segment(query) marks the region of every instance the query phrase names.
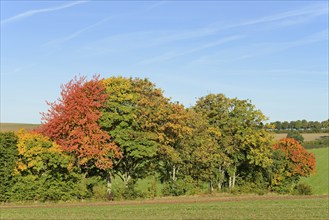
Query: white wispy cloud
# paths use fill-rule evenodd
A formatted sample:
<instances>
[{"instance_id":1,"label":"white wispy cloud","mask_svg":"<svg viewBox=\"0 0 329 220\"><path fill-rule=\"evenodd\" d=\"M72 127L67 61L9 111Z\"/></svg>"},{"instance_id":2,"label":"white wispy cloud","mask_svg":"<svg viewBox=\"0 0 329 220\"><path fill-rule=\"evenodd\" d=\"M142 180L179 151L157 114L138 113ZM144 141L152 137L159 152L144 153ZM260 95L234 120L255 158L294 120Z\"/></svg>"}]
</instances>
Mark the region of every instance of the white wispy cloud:
<instances>
[{"instance_id":1,"label":"white wispy cloud","mask_svg":"<svg viewBox=\"0 0 329 220\"><path fill-rule=\"evenodd\" d=\"M8 18L1 21L1 25L7 24L21 20L35 15L37 14L49 12L56 11L72 7L83 3L87 2L89 1L74 1L76 2L71 2L66 4L54 7L45 8L41 9L30 10L16 15Z\"/></svg>"},{"instance_id":2,"label":"white wispy cloud","mask_svg":"<svg viewBox=\"0 0 329 220\"><path fill-rule=\"evenodd\" d=\"M290 41L274 42L263 42L252 44L248 44L244 46L241 46L233 48L229 48L213 54L212 55L202 56L197 59L191 61L187 64L191 66L198 65L196 66L205 65L220 65L223 63L241 61L239 60L251 59L253 58L281 52L283 51L292 49L296 47L300 47L315 43L326 41L328 42L329 39L328 34L328 29L326 29L301 38Z\"/></svg>"},{"instance_id":3,"label":"white wispy cloud","mask_svg":"<svg viewBox=\"0 0 329 220\"><path fill-rule=\"evenodd\" d=\"M196 38L200 38L209 36L215 34L216 29L212 28L201 28L203 29L187 30L179 31L157 30L142 31L125 33L113 35L93 42L89 42L86 47L92 47L96 49L103 50L105 45L118 45L124 43L120 48L121 50L126 48L130 50L140 49L153 47L166 44L171 44L169 43L180 41Z\"/></svg>"},{"instance_id":4,"label":"white wispy cloud","mask_svg":"<svg viewBox=\"0 0 329 220\"><path fill-rule=\"evenodd\" d=\"M67 41L71 40L77 37L83 33L105 22L113 18L113 16L109 16L109 17L103 19L81 29L67 36L62 37L54 40L48 41L48 42L43 45L46 46L57 44L63 43Z\"/></svg>"},{"instance_id":5,"label":"white wispy cloud","mask_svg":"<svg viewBox=\"0 0 329 220\"><path fill-rule=\"evenodd\" d=\"M124 42L126 43L122 46L129 46L130 49L146 48L173 43L179 41L183 41L207 37L217 35L226 30L235 29L241 34L245 34L243 30L239 30L239 28L255 25L261 25L267 28L272 28L295 25L302 22L306 22L315 17L323 15L328 13L326 4L319 4L310 6L262 17L224 26L213 23L207 26L190 30L180 30L178 31L164 30L133 32L120 34L103 39L97 42L92 42L93 46L100 44L110 45L112 41L117 43ZM160 2L150 6L146 11L160 6L167 2ZM101 51L109 51L102 46L98 49ZM248 28L248 31L256 31L260 29ZM168 52L166 56L171 57L170 52Z\"/></svg>"},{"instance_id":6,"label":"white wispy cloud","mask_svg":"<svg viewBox=\"0 0 329 220\"><path fill-rule=\"evenodd\" d=\"M251 52L247 54L244 54L235 58L234 61L250 58L258 56L266 55L275 53L290 49L296 47L304 46L307 45L323 41L328 41L328 29L321 31L308 36L301 39L293 40L295 41L279 42L269 42L259 43L254 45L250 45L250 50Z\"/></svg>"},{"instance_id":7,"label":"white wispy cloud","mask_svg":"<svg viewBox=\"0 0 329 220\"><path fill-rule=\"evenodd\" d=\"M222 30L235 28L260 24L285 21L287 25L288 24L292 24L291 25L302 22L306 22L314 17L321 16L327 14L328 14L328 5L326 4L318 4L306 7L279 13L272 15L254 19L249 20L234 24L225 26L217 30ZM290 20L293 19L297 19L295 18L299 18L297 23L296 20Z\"/></svg>"},{"instance_id":8,"label":"white wispy cloud","mask_svg":"<svg viewBox=\"0 0 329 220\"><path fill-rule=\"evenodd\" d=\"M237 36L232 36L223 38L216 41L205 44L200 46L185 50L181 51L171 51L155 57L141 61L140 64L149 64L157 62L161 62L171 60L175 58L193 53L209 48L218 46L229 42L243 38L243 36L241 36L235 35Z\"/></svg>"},{"instance_id":9,"label":"white wispy cloud","mask_svg":"<svg viewBox=\"0 0 329 220\"><path fill-rule=\"evenodd\" d=\"M295 25L302 22L306 22L311 19L315 17L323 15L328 14L328 5L324 4L319 4L306 7L275 14L273 15L262 17L255 19L249 20L239 23L232 24L225 26L218 27L214 24L209 26L193 30L184 31L175 33L168 33L162 37L158 38L154 40L154 44L159 44L182 40L209 36L217 34L222 31L236 28L254 25L271 23L276 22L280 22L279 24L283 26Z\"/></svg>"},{"instance_id":10,"label":"white wispy cloud","mask_svg":"<svg viewBox=\"0 0 329 220\"><path fill-rule=\"evenodd\" d=\"M105 22L111 19L112 19L120 17L127 16L130 14L124 14L120 15L116 15L110 16L99 21L98 21L95 23L85 27L73 33L63 37L53 40L50 41L44 44L45 46L63 43L77 37L83 33ZM161 1L151 5L145 9L141 11L136 13L137 14L146 12L158 7L168 2L165 1Z\"/></svg>"}]
</instances>

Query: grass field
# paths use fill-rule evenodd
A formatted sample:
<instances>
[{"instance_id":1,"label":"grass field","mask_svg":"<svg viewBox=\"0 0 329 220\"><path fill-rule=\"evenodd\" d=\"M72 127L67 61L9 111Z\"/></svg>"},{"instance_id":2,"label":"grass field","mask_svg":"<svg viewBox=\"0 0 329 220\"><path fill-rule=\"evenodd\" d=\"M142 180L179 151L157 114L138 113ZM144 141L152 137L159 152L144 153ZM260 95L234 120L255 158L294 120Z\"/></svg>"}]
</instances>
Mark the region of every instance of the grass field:
<instances>
[{"instance_id":1,"label":"grass field","mask_svg":"<svg viewBox=\"0 0 329 220\"><path fill-rule=\"evenodd\" d=\"M304 142L307 141L312 141L317 139L321 137L322 136L329 136L329 133L302 133L302 135L304 138ZM278 140L282 138L285 138L287 135L287 133L275 133L274 136L274 140Z\"/></svg>"},{"instance_id":2,"label":"grass field","mask_svg":"<svg viewBox=\"0 0 329 220\"><path fill-rule=\"evenodd\" d=\"M21 129L22 128L26 128L24 129L30 130L35 128L40 125L38 124L31 124L15 123L0 123L0 131L17 131Z\"/></svg>"},{"instance_id":3,"label":"grass field","mask_svg":"<svg viewBox=\"0 0 329 220\"><path fill-rule=\"evenodd\" d=\"M304 178L300 181L307 183L312 187L314 195L315 194L329 194L329 148L319 148L321 149L316 149L308 150L316 155L316 171L315 175L312 176L307 178Z\"/></svg>"},{"instance_id":4,"label":"grass field","mask_svg":"<svg viewBox=\"0 0 329 220\"><path fill-rule=\"evenodd\" d=\"M85 203L65 204L17 206L9 205L5 206L1 206L1 219L329 219L329 212L328 208L329 204L328 196L294 196L233 196L229 197L202 197L198 198L192 197L164 199L140 201L110 202L96 203Z\"/></svg>"}]
</instances>

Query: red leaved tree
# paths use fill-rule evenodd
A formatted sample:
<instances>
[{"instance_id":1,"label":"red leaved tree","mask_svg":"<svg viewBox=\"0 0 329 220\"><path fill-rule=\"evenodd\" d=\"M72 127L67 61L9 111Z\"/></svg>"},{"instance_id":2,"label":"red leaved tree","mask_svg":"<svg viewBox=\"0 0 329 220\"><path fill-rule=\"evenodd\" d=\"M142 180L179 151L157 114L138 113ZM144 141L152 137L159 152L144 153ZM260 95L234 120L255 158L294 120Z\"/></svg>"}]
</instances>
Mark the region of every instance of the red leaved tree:
<instances>
[{"instance_id":1,"label":"red leaved tree","mask_svg":"<svg viewBox=\"0 0 329 220\"><path fill-rule=\"evenodd\" d=\"M285 171L290 175L293 176L295 175L300 176L308 176L313 173L315 172L316 161L315 158L314 154L307 152L302 146L299 142L292 138L283 138L278 141L274 146L275 151L276 150L281 150L285 154L287 165L288 170Z\"/></svg>"},{"instance_id":2,"label":"red leaved tree","mask_svg":"<svg viewBox=\"0 0 329 220\"><path fill-rule=\"evenodd\" d=\"M98 122L101 116L101 107L103 107L107 99L107 95L104 86L99 79L99 76L94 76L92 80L87 81L85 77L76 77L66 84L61 86L61 97L55 102L46 102L50 107L47 113L42 113L42 127L37 131L49 137L62 147L64 151L68 152L76 157L78 166L85 165L90 162L94 162L95 166L101 169L106 169L112 167L112 159L121 157L120 149L115 144L111 142L110 137L107 132L100 129Z\"/></svg>"}]
</instances>

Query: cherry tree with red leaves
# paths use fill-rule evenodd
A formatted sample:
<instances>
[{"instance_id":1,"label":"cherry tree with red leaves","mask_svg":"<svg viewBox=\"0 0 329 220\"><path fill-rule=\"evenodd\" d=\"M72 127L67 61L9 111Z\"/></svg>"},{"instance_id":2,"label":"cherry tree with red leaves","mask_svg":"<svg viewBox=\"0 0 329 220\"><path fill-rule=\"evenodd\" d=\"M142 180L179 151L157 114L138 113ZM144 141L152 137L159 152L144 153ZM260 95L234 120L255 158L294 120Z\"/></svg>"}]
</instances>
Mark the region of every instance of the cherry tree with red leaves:
<instances>
[{"instance_id":1,"label":"cherry tree with red leaves","mask_svg":"<svg viewBox=\"0 0 329 220\"><path fill-rule=\"evenodd\" d=\"M97 168L105 170L112 167L112 159L121 157L121 153L118 147L112 142L109 134L101 129L98 122L102 114L101 109L106 102L108 96L105 91L105 88L98 76L94 76L91 80L87 81L85 77L76 77L66 84L61 86L61 96L56 102L46 102L50 107L47 113L42 113L42 127L37 131L49 137L62 147L64 151L68 152L76 157L78 166L85 165L91 161L94 163Z\"/></svg>"}]
</instances>

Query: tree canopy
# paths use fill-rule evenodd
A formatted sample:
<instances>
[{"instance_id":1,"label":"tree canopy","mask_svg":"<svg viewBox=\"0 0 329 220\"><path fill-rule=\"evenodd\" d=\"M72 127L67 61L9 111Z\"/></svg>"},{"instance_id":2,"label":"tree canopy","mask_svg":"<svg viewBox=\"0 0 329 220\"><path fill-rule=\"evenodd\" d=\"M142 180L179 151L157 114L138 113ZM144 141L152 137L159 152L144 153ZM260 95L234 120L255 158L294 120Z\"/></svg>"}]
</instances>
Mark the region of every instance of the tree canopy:
<instances>
[{"instance_id":1,"label":"tree canopy","mask_svg":"<svg viewBox=\"0 0 329 220\"><path fill-rule=\"evenodd\" d=\"M263 122L267 118L247 100L231 99L222 94L210 94L205 97L200 98L197 102L194 108L197 112L199 112L207 118L210 125L218 129L221 134L217 141L218 151L224 153L228 159L227 161L223 161L218 170L224 169L229 177L228 183L230 188L234 188L236 177L242 167L253 166L259 166L265 168L271 164L271 158L270 135L266 130Z\"/></svg>"},{"instance_id":2,"label":"tree canopy","mask_svg":"<svg viewBox=\"0 0 329 220\"><path fill-rule=\"evenodd\" d=\"M272 191L283 193L290 192L294 184L298 183L300 177L307 176L315 172L315 159L313 154L307 152L299 142L291 138L287 138L274 142L271 133L273 126L266 124L267 117L248 100L227 97L223 94L209 94L198 99L195 105L189 108L164 96L164 92L148 79L116 77L104 79L95 76L89 80L85 77L77 77L62 86L60 97L57 101L48 103L49 111L42 114L43 125L33 131L21 131L17 133L0 133L1 161L1 201L38 200L62 200L92 198L135 198L142 195L136 189L138 180L145 181L152 176L152 181L149 185L147 195L157 196L156 184L162 184L162 195L175 195L192 194L203 191L206 186L210 192L226 190L233 192L263 192ZM119 185L112 186L112 180L121 181Z\"/></svg>"},{"instance_id":3,"label":"tree canopy","mask_svg":"<svg viewBox=\"0 0 329 220\"><path fill-rule=\"evenodd\" d=\"M117 146L112 142L108 133L102 130L98 124L101 114L100 108L105 105L107 98L104 85L99 81L98 76L96 76L87 82L86 77L75 78L66 84L61 86L61 96L55 103L47 102L50 107L47 113L42 114L43 123L41 127L38 131L56 142L63 150L72 154L76 157L76 163L79 165L87 165L90 160L95 160L95 166L101 169L106 169L112 167L112 158L119 158L121 154Z\"/></svg>"}]
</instances>

